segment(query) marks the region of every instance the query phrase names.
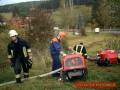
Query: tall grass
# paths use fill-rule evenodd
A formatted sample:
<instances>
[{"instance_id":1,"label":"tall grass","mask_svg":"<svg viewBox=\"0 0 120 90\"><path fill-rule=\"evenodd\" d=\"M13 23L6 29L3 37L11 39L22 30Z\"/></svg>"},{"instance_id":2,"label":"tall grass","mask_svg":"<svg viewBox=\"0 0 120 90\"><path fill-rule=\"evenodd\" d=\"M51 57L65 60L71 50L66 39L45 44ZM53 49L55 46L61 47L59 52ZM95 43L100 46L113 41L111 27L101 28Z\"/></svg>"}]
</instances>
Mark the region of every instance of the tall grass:
<instances>
[{"instance_id":1,"label":"tall grass","mask_svg":"<svg viewBox=\"0 0 120 90\"><path fill-rule=\"evenodd\" d=\"M106 44L106 48L118 50L120 50L120 36L115 36L117 37L112 37L105 40Z\"/></svg>"},{"instance_id":2,"label":"tall grass","mask_svg":"<svg viewBox=\"0 0 120 90\"><path fill-rule=\"evenodd\" d=\"M53 78L49 77L44 77L46 78L39 78L25 81L25 82L19 85L18 84L14 84L6 86L0 87L0 90L76 90L76 88L74 88L74 82L64 82L66 83L59 82ZM87 60L88 70L88 77L87 81L104 82L106 82L113 81L117 83L117 88L111 89L108 90L119 90L120 86L120 78L119 80L120 72L120 65L114 65L110 67L98 67L95 63L88 61ZM33 55L33 67L30 71L30 76L32 76L42 74L50 71L51 69L51 58L48 49L49 48L45 49L44 48L44 52L40 50L39 49L39 45L37 48L33 47L32 49ZM70 36L69 41L70 45L74 45L80 38L80 40L84 40L86 43L84 44L88 45L93 42L102 40L104 39L104 35L102 34L96 35L91 34L85 37L81 37L75 36L73 37L71 33ZM0 73L0 83L15 79L14 78L14 74L11 69L9 69L2 73ZM102 43L105 44L104 42L99 42L99 44L97 44L91 45L90 50L89 48L90 54L91 52L94 56L94 52L95 52L101 48L103 48ZM95 89L90 88L92 89L87 88L89 89L80 89L83 90L97 90ZM106 41L113 40L111 39L106 39ZM106 35L105 35L106 37L108 36ZM102 89L105 90L107 89ZM95 37L97 38L94 38Z\"/></svg>"},{"instance_id":3,"label":"tall grass","mask_svg":"<svg viewBox=\"0 0 120 90\"><path fill-rule=\"evenodd\" d=\"M7 31L3 31L5 32L1 32L0 35L0 63L3 62L5 62L7 59L7 50L8 40L9 40L7 35L8 35Z\"/></svg>"}]
</instances>

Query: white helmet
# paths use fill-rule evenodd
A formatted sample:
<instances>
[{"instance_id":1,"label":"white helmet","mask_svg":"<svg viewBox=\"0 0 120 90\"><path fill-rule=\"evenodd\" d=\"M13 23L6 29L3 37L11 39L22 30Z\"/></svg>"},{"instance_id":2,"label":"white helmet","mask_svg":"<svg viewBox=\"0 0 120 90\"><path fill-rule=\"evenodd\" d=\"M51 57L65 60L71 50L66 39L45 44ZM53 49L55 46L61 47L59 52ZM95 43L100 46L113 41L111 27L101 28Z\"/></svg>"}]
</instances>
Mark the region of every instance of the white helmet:
<instances>
[{"instance_id":1,"label":"white helmet","mask_svg":"<svg viewBox=\"0 0 120 90\"><path fill-rule=\"evenodd\" d=\"M9 33L10 37L17 36L19 34L14 30L10 30Z\"/></svg>"}]
</instances>

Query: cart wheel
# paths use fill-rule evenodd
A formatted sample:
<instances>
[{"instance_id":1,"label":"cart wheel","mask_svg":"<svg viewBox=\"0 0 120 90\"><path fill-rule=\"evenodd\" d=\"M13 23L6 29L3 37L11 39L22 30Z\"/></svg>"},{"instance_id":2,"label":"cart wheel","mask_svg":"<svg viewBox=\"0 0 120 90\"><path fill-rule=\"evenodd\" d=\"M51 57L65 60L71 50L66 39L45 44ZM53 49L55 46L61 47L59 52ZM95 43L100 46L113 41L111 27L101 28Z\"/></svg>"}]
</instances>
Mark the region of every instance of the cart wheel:
<instances>
[{"instance_id":1,"label":"cart wheel","mask_svg":"<svg viewBox=\"0 0 120 90\"><path fill-rule=\"evenodd\" d=\"M99 58L97 61L97 65L99 66L103 66L102 60Z\"/></svg>"},{"instance_id":2,"label":"cart wheel","mask_svg":"<svg viewBox=\"0 0 120 90\"><path fill-rule=\"evenodd\" d=\"M110 64L110 63L109 59L105 59L104 66L109 66Z\"/></svg>"},{"instance_id":3,"label":"cart wheel","mask_svg":"<svg viewBox=\"0 0 120 90\"><path fill-rule=\"evenodd\" d=\"M66 82L67 81L67 77L66 72L63 71L62 74L62 78L63 82Z\"/></svg>"},{"instance_id":4,"label":"cart wheel","mask_svg":"<svg viewBox=\"0 0 120 90\"><path fill-rule=\"evenodd\" d=\"M72 77L70 78L67 73L67 76L69 81L78 80L76 79L82 80L86 80L88 76L88 72L87 69L83 69L82 72L82 76Z\"/></svg>"},{"instance_id":5,"label":"cart wheel","mask_svg":"<svg viewBox=\"0 0 120 90\"><path fill-rule=\"evenodd\" d=\"M85 80L88 78L88 70L86 69L84 69L84 73L83 74L82 79Z\"/></svg>"},{"instance_id":6,"label":"cart wheel","mask_svg":"<svg viewBox=\"0 0 120 90\"><path fill-rule=\"evenodd\" d=\"M74 80L73 79L73 77L69 77L68 72L67 74L67 79L70 81Z\"/></svg>"},{"instance_id":7,"label":"cart wheel","mask_svg":"<svg viewBox=\"0 0 120 90\"><path fill-rule=\"evenodd\" d=\"M118 62L119 64L120 62L120 58L117 58Z\"/></svg>"}]
</instances>

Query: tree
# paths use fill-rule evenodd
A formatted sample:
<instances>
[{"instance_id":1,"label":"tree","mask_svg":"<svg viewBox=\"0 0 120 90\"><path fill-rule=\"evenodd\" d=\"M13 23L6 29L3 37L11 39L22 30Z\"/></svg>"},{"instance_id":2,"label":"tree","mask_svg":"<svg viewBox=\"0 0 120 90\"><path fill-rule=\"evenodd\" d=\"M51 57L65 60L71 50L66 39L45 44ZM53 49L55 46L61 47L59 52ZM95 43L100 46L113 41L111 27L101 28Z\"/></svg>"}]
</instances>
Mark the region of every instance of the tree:
<instances>
[{"instance_id":1,"label":"tree","mask_svg":"<svg viewBox=\"0 0 120 90\"><path fill-rule=\"evenodd\" d=\"M91 20L93 28L95 28L97 24L96 23L100 22L97 20L99 7L100 5L100 0L93 0L92 3L92 20Z\"/></svg>"},{"instance_id":2,"label":"tree","mask_svg":"<svg viewBox=\"0 0 120 90\"><path fill-rule=\"evenodd\" d=\"M81 13L78 17L78 29L79 29L82 36L86 36L85 23L85 19L83 15Z\"/></svg>"},{"instance_id":3,"label":"tree","mask_svg":"<svg viewBox=\"0 0 120 90\"><path fill-rule=\"evenodd\" d=\"M101 27L106 28L110 28L111 20L110 9L110 5L108 1L106 0L101 0L100 5L98 8L98 13L97 11L98 17L96 19Z\"/></svg>"},{"instance_id":4,"label":"tree","mask_svg":"<svg viewBox=\"0 0 120 90\"><path fill-rule=\"evenodd\" d=\"M28 38L33 44L34 42L34 46L36 42L37 44L37 48L39 44L39 48L40 50L44 50L45 48L49 48L47 47L50 42L50 41L54 34L53 27L53 20L51 18L51 14L49 13L47 13L47 11L36 9L33 11L32 10L33 14L32 16L31 19L32 17L31 21L31 25L32 29L28 31L27 35L28 33Z\"/></svg>"},{"instance_id":5,"label":"tree","mask_svg":"<svg viewBox=\"0 0 120 90\"><path fill-rule=\"evenodd\" d=\"M54 10L58 8L59 8L60 4L60 0L50 0L51 8L51 9L55 9Z\"/></svg>"},{"instance_id":6,"label":"tree","mask_svg":"<svg viewBox=\"0 0 120 90\"><path fill-rule=\"evenodd\" d=\"M3 22L3 17L0 13L0 22Z\"/></svg>"},{"instance_id":7,"label":"tree","mask_svg":"<svg viewBox=\"0 0 120 90\"><path fill-rule=\"evenodd\" d=\"M120 6L119 8L120 4L120 0L108 0L108 1L110 5L110 7L111 11L110 9L111 21L111 26L114 27L120 27Z\"/></svg>"},{"instance_id":8,"label":"tree","mask_svg":"<svg viewBox=\"0 0 120 90\"><path fill-rule=\"evenodd\" d=\"M19 8L16 6L15 6L12 11L13 15L13 17L19 16Z\"/></svg>"},{"instance_id":9,"label":"tree","mask_svg":"<svg viewBox=\"0 0 120 90\"><path fill-rule=\"evenodd\" d=\"M3 21L3 17L0 13L0 33L1 31L3 26L2 25Z\"/></svg>"},{"instance_id":10,"label":"tree","mask_svg":"<svg viewBox=\"0 0 120 90\"><path fill-rule=\"evenodd\" d=\"M100 27L104 28L108 28L115 27L113 28L117 27L120 27L120 6L119 8L120 4L120 0L94 0L93 3L92 14L93 18L91 19L94 19L94 22L97 22L99 26Z\"/></svg>"}]
</instances>

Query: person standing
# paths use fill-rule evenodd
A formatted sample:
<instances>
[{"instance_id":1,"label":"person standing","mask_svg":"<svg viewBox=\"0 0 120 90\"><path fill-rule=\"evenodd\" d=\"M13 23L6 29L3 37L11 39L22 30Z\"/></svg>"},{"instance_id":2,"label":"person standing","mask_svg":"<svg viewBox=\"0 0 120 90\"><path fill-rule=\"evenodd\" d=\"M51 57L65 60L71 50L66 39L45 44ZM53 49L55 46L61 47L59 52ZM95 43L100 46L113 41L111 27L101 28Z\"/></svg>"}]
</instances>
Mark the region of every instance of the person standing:
<instances>
[{"instance_id":1,"label":"person standing","mask_svg":"<svg viewBox=\"0 0 120 90\"><path fill-rule=\"evenodd\" d=\"M28 78L29 76L29 69L30 69L32 65L32 60L31 62L32 58L31 49L29 44L24 40L18 37L18 33L14 30L10 30L9 33L9 35L11 39L10 43L8 45L8 57L11 63L11 65L14 69L14 71L16 75L16 83L21 83L21 72L23 68L24 78Z\"/></svg>"},{"instance_id":2,"label":"person standing","mask_svg":"<svg viewBox=\"0 0 120 90\"><path fill-rule=\"evenodd\" d=\"M66 32L59 32L57 36L58 37L56 37L51 40L50 49L51 56L53 61L52 62L52 71L56 70L57 69L61 68L61 62L59 57L61 53L63 56L67 54L64 54L61 50L61 44L60 44L63 39L64 39L66 34L64 33ZM59 79L60 75L60 72L58 72L51 75L54 77L55 77Z\"/></svg>"}]
</instances>

